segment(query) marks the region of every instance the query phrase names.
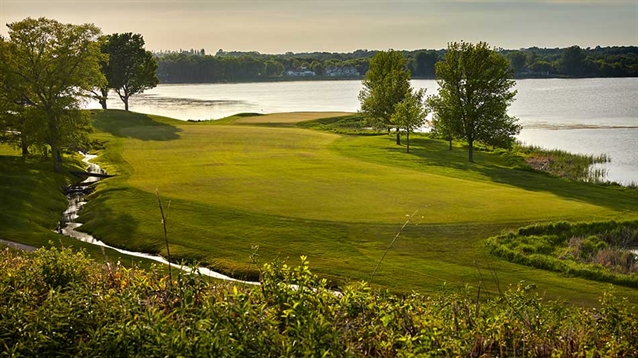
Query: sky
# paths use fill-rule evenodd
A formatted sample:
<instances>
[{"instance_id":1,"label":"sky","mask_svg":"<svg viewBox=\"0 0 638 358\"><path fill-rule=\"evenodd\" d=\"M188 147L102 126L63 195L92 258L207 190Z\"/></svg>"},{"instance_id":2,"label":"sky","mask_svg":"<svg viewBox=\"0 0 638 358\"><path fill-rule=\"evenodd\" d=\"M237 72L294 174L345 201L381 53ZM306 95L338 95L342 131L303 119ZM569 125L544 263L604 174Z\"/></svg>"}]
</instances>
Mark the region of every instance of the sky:
<instances>
[{"instance_id":1,"label":"sky","mask_svg":"<svg viewBox=\"0 0 638 358\"><path fill-rule=\"evenodd\" d=\"M0 35L8 35L5 24L31 17L47 17L66 23L92 23L101 28L104 34L130 32L143 34L148 50L206 49L206 53L215 53L219 49L226 51L257 51L263 53L306 52L322 51L333 52L351 52L358 49L381 50L392 48L404 50L445 48L449 42L460 41L474 42L485 41L494 47L509 49L525 48L534 46L551 48L578 45L584 48L597 46L638 45L638 0L621 1L611 0L437 0L234 0L166 0L162 1L142 0L0 0Z\"/></svg>"}]
</instances>

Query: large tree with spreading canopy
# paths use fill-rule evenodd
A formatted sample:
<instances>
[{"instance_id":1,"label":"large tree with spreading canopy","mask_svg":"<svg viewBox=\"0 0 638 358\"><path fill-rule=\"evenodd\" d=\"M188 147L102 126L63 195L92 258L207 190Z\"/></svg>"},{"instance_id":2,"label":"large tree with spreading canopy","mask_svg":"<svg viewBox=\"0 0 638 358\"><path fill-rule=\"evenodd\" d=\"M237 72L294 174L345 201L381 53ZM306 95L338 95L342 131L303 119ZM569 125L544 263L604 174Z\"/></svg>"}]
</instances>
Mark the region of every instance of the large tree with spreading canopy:
<instances>
[{"instance_id":1,"label":"large tree with spreading canopy","mask_svg":"<svg viewBox=\"0 0 638 358\"><path fill-rule=\"evenodd\" d=\"M60 171L62 158L61 154L64 149L76 149L86 142L86 134L90 131L89 114L81 109L82 99L90 96L90 91L97 87L103 86L105 80L100 70L99 63L102 57L97 40L101 30L91 24L78 25L64 24L47 18L27 19L9 24L9 37L0 44L0 57L3 61L0 76L3 82L0 102L4 103L1 113L6 132L21 134L23 151L30 145L46 148L50 148L54 163L54 170Z\"/></svg>"},{"instance_id":2,"label":"large tree with spreading canopy","mask_svg":"<svg viewBox=\"0 0 638 358\"><path fill-rule=\"evenodd\" d=\"M145 43L142 35L138 34L129 33L115 34L107 35L102 41L102 51L107 54L109 58L107 63L103 66L103 70L108 82L108 88L114 89L124 104L127 112L129 109L129 100L131 96L139 93L143 93L146 89L150 89L156 87L159 81L156 75L158 64L151 52L144 50ZM102 104L103 108L107 107L105 100ZM106 94L103 90L101 94Z\"/></svg>"},{"instance_id":3,"label":"large tree with spreading canopy","mask_svg":"<svg viewBox=\"0 0 638 358\"><path fill-rule=\"evenodd\" d=\"M473 163L473 148L476 141L500 147L509 147L514 141L514 136L520 132L521 126L517 124L517 118L507 115L507 108L513 102L516 92L513 88L515 84L508 59L489 47L484 41L477 44L462 42L449 44L445 58L436 64L436 75L440 89L438 95L428 97L428 105L434 112L433 124L436 130L444 135L466 140L469 147L468 160Z\"/></svg>"}]
</instances>

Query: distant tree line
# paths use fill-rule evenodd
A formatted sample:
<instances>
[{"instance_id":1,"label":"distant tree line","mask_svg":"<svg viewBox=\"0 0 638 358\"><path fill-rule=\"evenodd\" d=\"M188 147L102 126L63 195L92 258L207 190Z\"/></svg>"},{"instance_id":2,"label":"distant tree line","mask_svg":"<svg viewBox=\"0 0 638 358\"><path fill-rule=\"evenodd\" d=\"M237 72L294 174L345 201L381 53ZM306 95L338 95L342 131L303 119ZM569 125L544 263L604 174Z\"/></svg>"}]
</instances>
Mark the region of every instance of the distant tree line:
<instances>
[{"instance_id":1,"label":"distant tree line","mask_svg":"<svg viewBox=\"0 0 638 358\"><path fill-rule=\"evenodd\" d=\"M227 52L220 50L214 55L206 55L203 50L192 51L154 53L159 65L157 75L161 83L208 83L279 80L289 77L286 71L306 70L314 72L314 76L305 78L313 79L335 75L335 69L354 69L350 74L336 77L348 77L361 78L369 70L369 61L379 51L359 50L349 53L316 52L308 53L262 54L258 52ZM548 77L633 77L638 76L638 46L618 47L600 47L583 49L577 46L565 48L554 48L550 49L534 47L520 50L510 50L498 49L498 53L508 58L515 77L519 78ZM447 50L432 50L397 51L405 57L405 66L413 78L435 78L435 64L443 59Z\"/></svg>"},{"instance_id":2,"label":"distant tree line","mask_svg":"<svg viewBox=\"0 0 638 358\"><path fill-rule=\"evenodd\" d=\"M576 78L583 77L638 77L638 47L634 46L620 47L599 47L582 49L578 46L572 46L561 49L557 48L549 49L534 47L522 50L502 50L501 53L507 56L516 77L572 77Z\"/></svg>"}]
</instances>

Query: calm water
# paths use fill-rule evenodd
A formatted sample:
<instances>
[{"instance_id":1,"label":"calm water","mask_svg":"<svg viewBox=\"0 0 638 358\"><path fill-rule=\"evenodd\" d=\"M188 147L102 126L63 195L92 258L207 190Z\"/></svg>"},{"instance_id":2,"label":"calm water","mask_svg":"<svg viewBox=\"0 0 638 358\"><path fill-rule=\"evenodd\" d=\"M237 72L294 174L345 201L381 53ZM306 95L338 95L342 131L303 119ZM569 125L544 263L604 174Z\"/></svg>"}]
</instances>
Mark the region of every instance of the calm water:
<instances>
[{"instance_id":1,"label":"calm water","mask_svg":"<svg viewBox=\"0 0 638 358\"><path fill-rule=\"evenodd\" d=\"M624 183L638 182L638 78L621 78L617 79L533 79L517 81L518 94L510 109L510 114L518 117L524 128L518 139L526 143L586 154L607 154L613 162L603 165L608 171L607 179ZM268 113L302 111L346 111L355 112L360 108L357 96L361 88L361 81L305 81L297 82L217 84L161 85L131 99L130 107L132 111L156 114L185 120L192 119L217 119L243 112ZM434 80L413 80L413 88L427 88L429 94L437 93L438 87ZM112 95L108 108L124 108L116 95ZM90 103L89 108L99 108L98 103Z\"/></svg>"}]
</instances>

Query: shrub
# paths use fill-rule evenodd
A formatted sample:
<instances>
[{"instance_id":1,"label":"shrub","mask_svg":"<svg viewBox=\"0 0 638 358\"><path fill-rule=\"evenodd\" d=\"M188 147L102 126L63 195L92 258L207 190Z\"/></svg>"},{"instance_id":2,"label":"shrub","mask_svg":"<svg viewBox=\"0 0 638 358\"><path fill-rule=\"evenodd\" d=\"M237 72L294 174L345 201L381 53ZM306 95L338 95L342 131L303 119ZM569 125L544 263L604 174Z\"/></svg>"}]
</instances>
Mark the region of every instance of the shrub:
<instances>
[{"instance_id":1,"label":"shrub","mask_svg":"<svg viewBox=\"0 0 638 358\"><path fill-rule=\"evenodd\" d=\"M339 292L328 290L325 281L312 274L304 257L296 268L279 261L264 265L262 269L263 278L259 286L216 281L199 275L179 272L172 281L157 267L144 271L111 263L98 264L68 249L43 249L31 254L0 250L0 352L2 356L176 356L191 357L214 356L488 356L546 357L560 356L635 356L638 352L638 320L626 301L618 299L612 292L604 293L598 308L575 307L561 302L544 300L534 291L534 287L523 282L500 295L478 301L474 290L468 287L424 295L418 293L402 296L372 289L364 282L351 284Z\"/></svg>"}]
</instances>

